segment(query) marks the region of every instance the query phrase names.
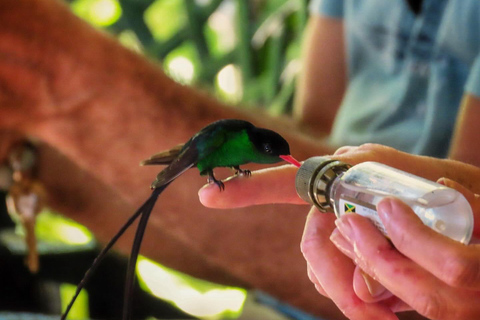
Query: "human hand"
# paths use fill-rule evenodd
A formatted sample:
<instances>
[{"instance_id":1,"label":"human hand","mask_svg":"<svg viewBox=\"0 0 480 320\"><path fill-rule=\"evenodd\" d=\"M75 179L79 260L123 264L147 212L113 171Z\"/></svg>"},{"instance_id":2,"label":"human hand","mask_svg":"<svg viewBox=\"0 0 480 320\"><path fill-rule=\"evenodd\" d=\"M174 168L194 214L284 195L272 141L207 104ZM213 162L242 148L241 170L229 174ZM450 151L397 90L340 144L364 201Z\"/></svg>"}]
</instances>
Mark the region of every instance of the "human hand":
<instances>
[{"instance_id":1,"label":"human hand","mask_svg":"<svg viewBox=\"0 0 480 320\"><path fill-rule=\"evenodd\" d=\"M390 312L388 308L383 305L364 302L356 296L352 284L353 273L355 269L354 263L333 245L329 238L332 231L335 227L335 216L331 214L321 214L313 208L312 212L316 213L316 222L314 232L316 241L306 241L314 245L319 245L325 257L312 262L313 266L323 271L314 278L324 278L322 285L317 281L316 287L319 292L329 297L339 306L356 306L347 310L340 307L348 317L356 319L396 319L395 315ZM307 204L297 196L295 189L295 176L297 168L290 165L256 171L249 178L237 177L224 182L229 185L220 193L215 186L207 185L199 191L200 200L205 206L215 208L229 208L272 203ZM298 211L306 213L306 206L300 206ZM308 265L309 274L312 280L312 271L313 267ZM312 249L316 251L317 247Z\"/></svg>"},{"instance_id":2,"label":"human hand","mask_svg":"<svg viewBox=\"0 0 480 320\"><path fill-rule=\"evenodd\" d=\"M305 236L302 242L302 250L315 253L308 265L310 279L314 279L315 286L320 293L332 299L348 317L355 319L397 319L386 307L380 304L374 304L363 301L357 297L352 286L352 280L355 266L351 259L338 250L329 239L330 235L335 227L335 216L331 214L323 214L312 208L307 225L314 227L309 229L310 234ZM225 181L226 187L221 193L215 185L205 185L199 192L200 201L207 207L218 208L229 208L272 203L307 204L296 194L294 181L297 168L291 165L286 165L278 167L255 171L250 178L237 177ZM307 211L306 206L299 206L299 214ZM319 270L314 277L312 270ZM346 311L342 306L350 307ZM318 279L322 279L321 285Z\"/></svg>"},{"instance_id":3,"label":"human hand","mask_svg":"<svg viewBox=\"0 0 480 320\"><path fill-rule=\"evenodd\" d=\"M356 319L369 319L373 318L392 319L396 318L393 312L415 309L420 312L424 312L419 305L424 299L417 298L417 303L410 306L394 295L382 285L377 282L338 250L329 239L330 234L337 245L346 253L344 249L339 243L341 234L339 229L335 229L335 219L333 215L319 213L314 207L309 214L302 243L302 250L308 262L308 275L320 293L332 299L347 316ZM258 204L277 203L290 203L301 204L302 200L297 197L294 187L296 168L288 165L270 169L255 171L251 178L245 179L241 177L229 180L225 192L219 193L217 189L207 185L199 191L200 200L205 206L217 208L226 208L241 207ZM334 158L354 164L365 161L381 161L397 167L405 166L423 173L427 172L427 177L439 176L444 173L440 160L410 155L391 148L378 145L369 144L358 147L344 147L337 151ZM386 241L384 237L364 218L357 216L349 217L355 221L359 220L373 229L372 234L377 234L381 240ZM466 176L471 175L468 167L464 174L460 171L455 171ZM480 212L480 208L476 208L476 212ZM469 200L472 200L470 192Z\"/></svg>"},{"instance_id":4,"label":"human hand","mask_svg":"<svg viewBox=\"0 0 480 320\"><path fill-rule=\"evenodd\" d=\"M476 244L465 245L450 239L425 226L408 206L396 198L385 198L376 207L390 237L391 243L365 218L358 215L346 215L336 221L337 227L330 237L335 246L353 260L357 266L353 274L353 286L357 296L364 301L387 306L392 312L411 309L429 318L436 319L474 319L480 317L480 265L480 246ZM474 228L474 237L478 238L480 231L478 219L480 215L480 198L458 184L450 180L442 180L441 182L462 192L471 204L477 222ZM325 258L321 251L310 249L311 245L307 245L304 251L307 261ZM315 228L315 224L307 225L307 228Z\"/></svg>"},{"instance_id":5,"label":"human hand","mask_svg":"<svg viewBox=\"0 0 480 320\"><path fill-rule=\"evenodd\" d=\"M224 185L229 185L221 194L218 189L208 185L204 186L199 192L200 201L207 207L216 208L236 208L260 204L279 203L306 204L297 195L295 188L295 176L297 171L296 167L288 165L256 171L247 179L241 176L226 180ZM367 161L378 161L397 168L409 171L414 174L437 178L441 176L445 176L443 171L435 175L429 171L436 167L432 163L431 158L411 155L386 146L375 144L365 144L358 147L350 147L348 146L338 149L332 157L336 159L353 165Z\"/></svg>"}]
</instances>

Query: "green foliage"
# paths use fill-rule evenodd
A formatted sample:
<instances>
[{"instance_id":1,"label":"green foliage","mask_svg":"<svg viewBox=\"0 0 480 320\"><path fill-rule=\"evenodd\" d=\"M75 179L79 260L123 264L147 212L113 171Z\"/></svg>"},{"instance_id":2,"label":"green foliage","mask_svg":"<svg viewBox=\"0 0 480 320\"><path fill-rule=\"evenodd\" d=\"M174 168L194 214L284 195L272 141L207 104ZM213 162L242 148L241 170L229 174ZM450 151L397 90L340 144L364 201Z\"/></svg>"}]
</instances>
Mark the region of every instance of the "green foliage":
<instances>
[{"instance_id":1,"label":"green foliage","mask_svg":"<svg viewBox=\"0 0 480 320\"><path fill-rule=\"evenodd\" d=\"M246 290L234 287L222 286L188 276L154 262L144 257L139 256L136 275L137 274L141 288L146 291L157 297L167 301L181 309L185 312L201 319L235 319L239 317L247 296Z\"/></svg>"},{"instance_id":2,"label":"green foliage","mask_svg":"<svg viewBox=\"0 0 480 320\"><path fill-rule=\"evenodd\" d=\"M67 319L89 319L89 312L88 293L84 290L82 290L77 298L76 303L72 307L68 316L67 315ZM62 306L61 310L65 310L76 291L76 285L66 283L60 284L60 294L61 306Z\"/></svg>"},{"instance_id":3,"label":"green foliage","mask_svg":"<svg viewBox=\"0 0 480 320\"><path fill-rule=\"evenodd\" d=\"M173 50L165 57L164 62L165 72L171 76L175 80L181 83L185 84L189 84L193 83L197 79L194 77L198 76L198 72L195 72L199 69L200 65L198 54L193 43L189 41L186 41L179 46Z\"/></svg>"},{"instance_id":4,"label":"green foliage","mask_svg":"<svg viewBox=\"0 0 480 320\"><path fill-rule=\"evenodd\" d=\"M306 23L308 0L133 0L74 0L71 5L74 12L97 27L102 27L117 35L122 43L129 47L155 58L162 62L167 73L179 82L210 88L219 98L231 103L263 106L275 114L288 112L292 99L296 72L295 63L299 56L301 35ZM220 78L219 73L223 70L227 71ZM231 70L240 70L239 74Z\"/></svg>"},{"instance_id":5,"label":"green foliage","mask_svg":"<svg viewBox=\"0 0 480 320\"><path fill-rule=\"evenodd\" d=\"M144 20L152 34L153 38L157 41L162 42L174 37L179 30L188 23L185 9L183 1L173 0L156 0L147 9L144 14Z\"/></svg>"},{"instance_id":6,"label":"green foliage","mask_svg":"<svg viewBox=\"0 0 480 320\"><path fill-rule=\"evenodd\" d=\"M83 18L98 27L105 27L114 24L119 18L122 14L122 9L117 0L74 0L71 5L72 10L79 16Z\"/></svg>"}]
</instances>

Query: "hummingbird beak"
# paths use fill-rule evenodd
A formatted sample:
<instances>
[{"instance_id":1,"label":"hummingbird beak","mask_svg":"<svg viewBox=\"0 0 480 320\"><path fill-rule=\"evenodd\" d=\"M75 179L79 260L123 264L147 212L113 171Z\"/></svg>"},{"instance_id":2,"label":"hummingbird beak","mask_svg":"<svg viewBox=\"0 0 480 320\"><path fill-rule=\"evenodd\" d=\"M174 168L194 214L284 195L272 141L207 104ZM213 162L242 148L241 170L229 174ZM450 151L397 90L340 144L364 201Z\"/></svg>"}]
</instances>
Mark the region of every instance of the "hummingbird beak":
<instances>
[{"instance_id":1,"label":"hummingbird beak","mask_svg":"<svg viewBox=\"0 0 480 320\"><path fill-rule=\"evenodd\" d=\"M280 155L279 157L285 161L290 163L297 167L300 167L301 165L302 164L290 155Z\"/></svg>"}]
</instances>

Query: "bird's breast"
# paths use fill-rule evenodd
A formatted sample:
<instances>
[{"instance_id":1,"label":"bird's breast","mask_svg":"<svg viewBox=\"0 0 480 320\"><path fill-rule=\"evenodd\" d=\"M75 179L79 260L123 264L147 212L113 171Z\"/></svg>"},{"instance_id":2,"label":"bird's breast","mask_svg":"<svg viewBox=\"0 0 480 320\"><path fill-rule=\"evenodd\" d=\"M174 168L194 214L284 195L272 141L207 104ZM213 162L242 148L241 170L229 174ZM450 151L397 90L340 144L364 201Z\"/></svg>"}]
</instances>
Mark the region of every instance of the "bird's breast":
<instances>
[{"instance_id":1,"label":"bird's breast","mask_svg":"<svg viewBox=\"0 0 480 320\"><path fill-rule=\"evenodd\" d=\"M201 172L205 170L212 169L216 167L230 167L237 166L251 162L254 160L255 153L253 144L249 141L247 133L242 133L231 137L222 144L207 154L200 156L196 165Z\"/></svg>"}]
</instances>

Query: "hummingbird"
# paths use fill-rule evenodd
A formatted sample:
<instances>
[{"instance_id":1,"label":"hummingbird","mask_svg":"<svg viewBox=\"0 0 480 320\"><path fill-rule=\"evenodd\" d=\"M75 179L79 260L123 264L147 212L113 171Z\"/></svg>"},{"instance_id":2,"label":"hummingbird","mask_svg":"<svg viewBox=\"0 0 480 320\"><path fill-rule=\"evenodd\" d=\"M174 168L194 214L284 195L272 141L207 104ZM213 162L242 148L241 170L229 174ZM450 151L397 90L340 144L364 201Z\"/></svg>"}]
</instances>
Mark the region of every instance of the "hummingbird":
<instances>
[{"instance_id":1,"label":"hummingbird","mask_svg":"<svg viewBox=\"0 0 480 320\"><path fill-rule=\"evenodd\" d=\"M224 119L211 123L195 134L185 143L153 155L149 158L141 161L139 165L168 165L157 176L151 185L152 192L150 196L122 227L99 254L79 284L75 294L61 319L65 319L77 296L105 255L125 231L137 218L141 216L134 239L127 269L125 288L123 312L123 319L129 319L131 311L131 298L135 277L135 267L143 236L150 214L159 196L176 178L189 169L196 166L202 176L208 176L208 182L217 185L221 191L226 188L222 181L215 178L213 170L218 167L229 167L234 169L236 175L251 176L251 171L240 169L240 165L249 163L272 164L284 160L299 167L300 163L291 156L288 142L279 134L271 130L257 127L247 121L235 119Z\"/></svg>"},{"instance_id":2,"label":"hummingbird","mask_svg":"<svg viewBox=\"0 0 480 320\"><path fill-rule=\"evenodd\" d=\"M240 169L240 165L252 162L263 164L272 164L284 160L292 163L296 161L290 154L289 145L285 139L277 133L267 129L259 128L247 121L232 119L223 119L215 122L200 130L185 143L166 151L155 154L148 159L142 161L139 165L168 165L168 167L161 171L151 186L153 190L171 181L190 168L196 166L202 176L208 175L208 181L216 184L222 191L225 185L214 177L213 169L217 167L230 167L234 169L236 174L250 175L251 171Z\"/></svg>"}]
</instances>

